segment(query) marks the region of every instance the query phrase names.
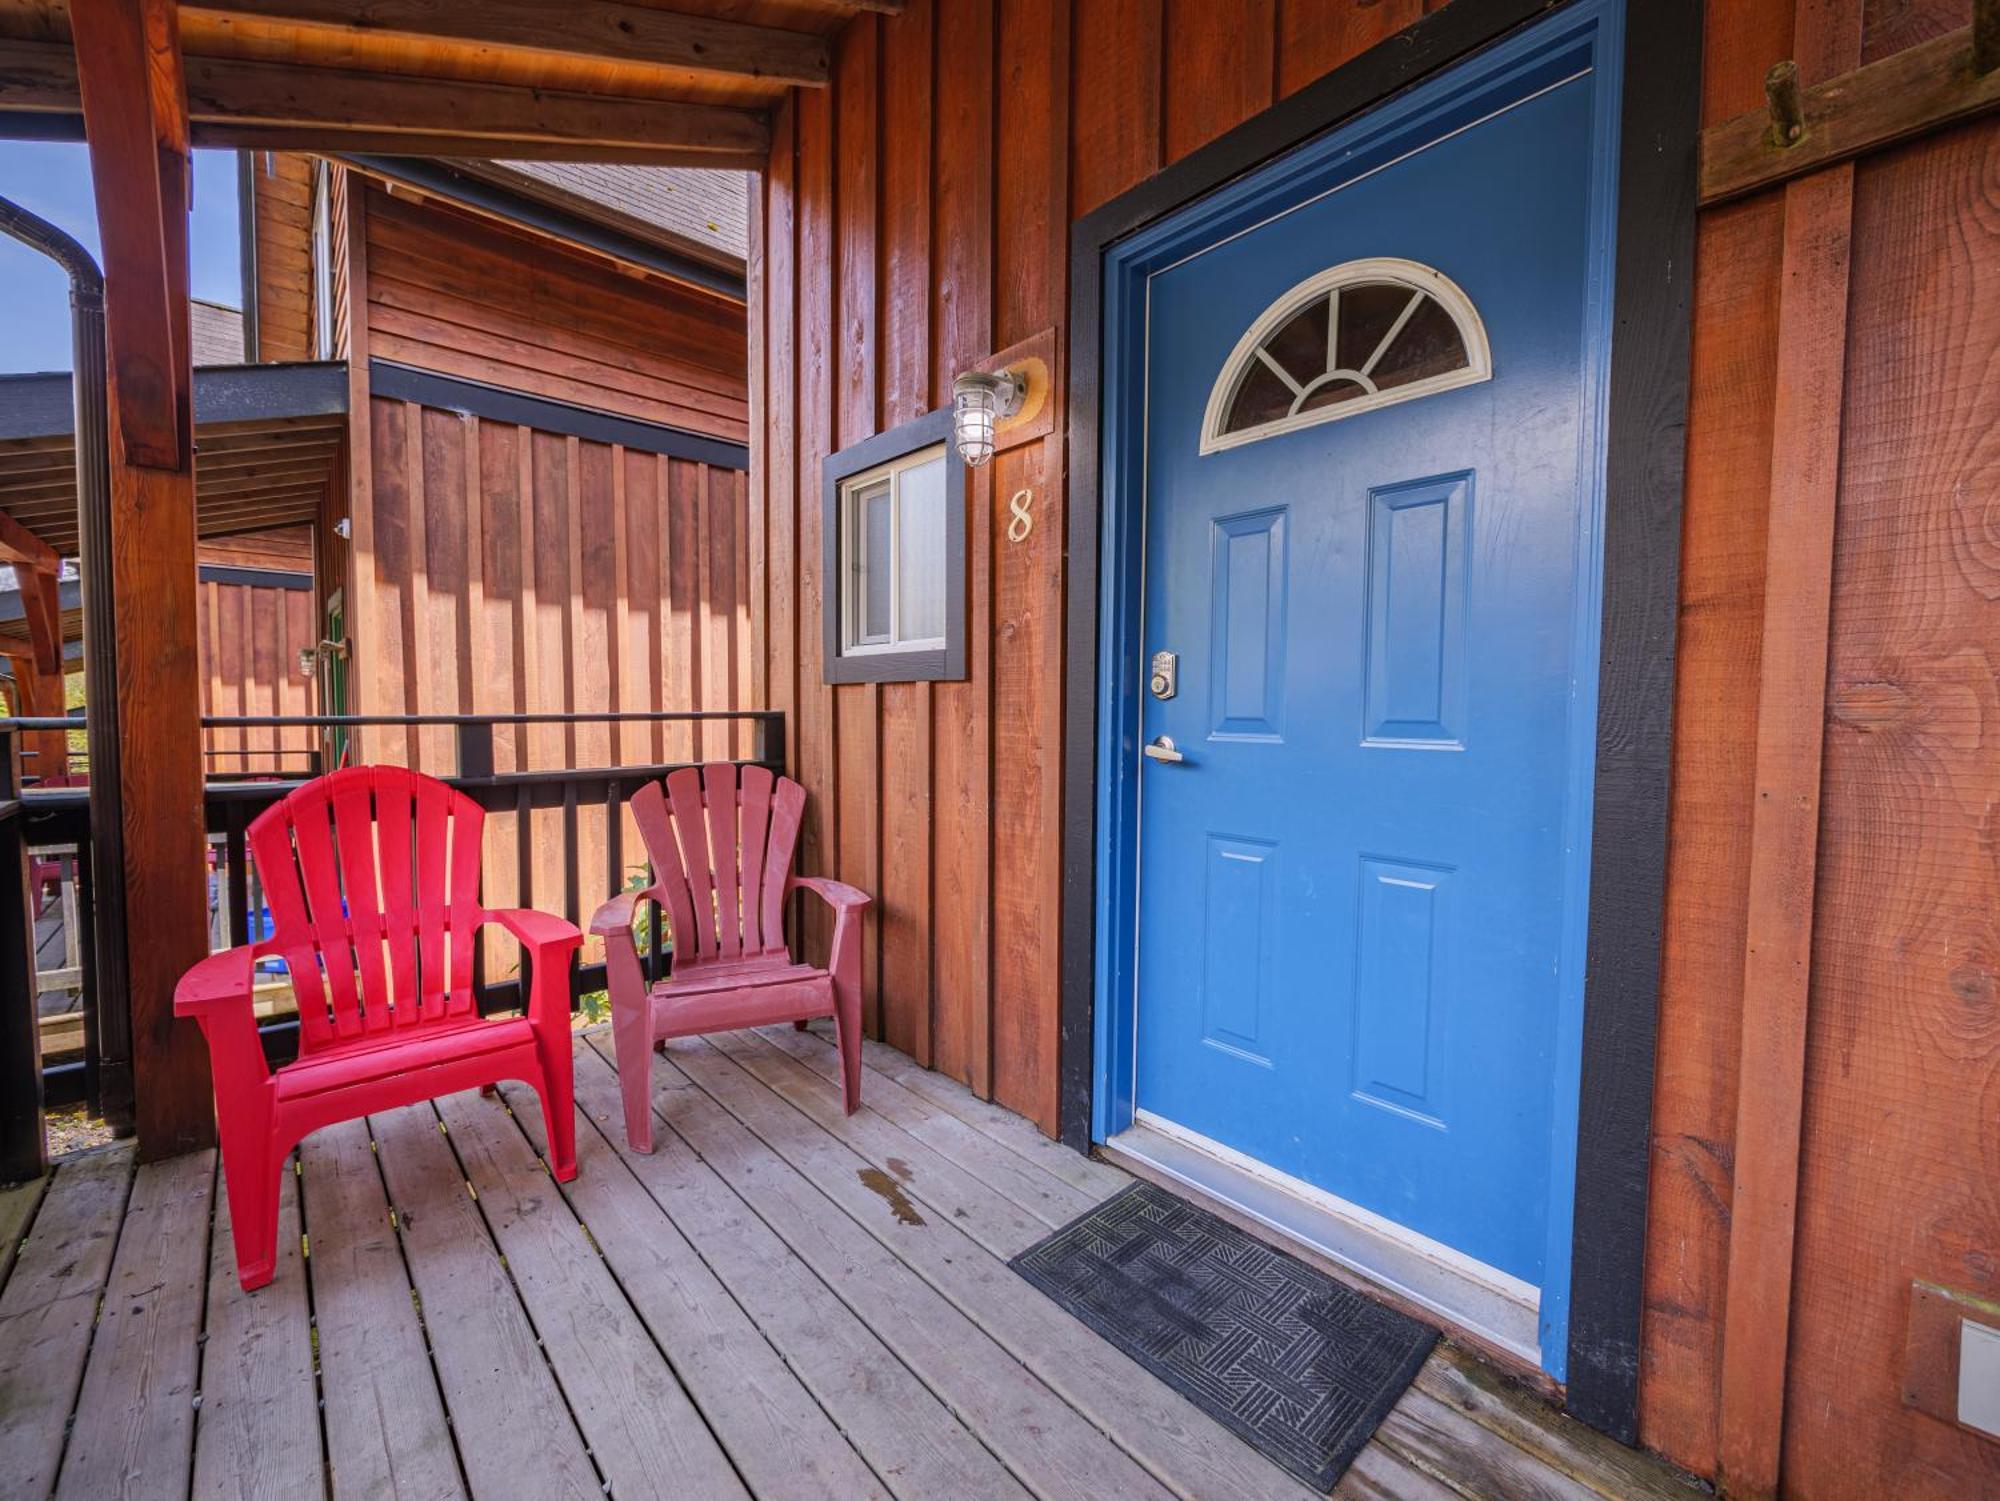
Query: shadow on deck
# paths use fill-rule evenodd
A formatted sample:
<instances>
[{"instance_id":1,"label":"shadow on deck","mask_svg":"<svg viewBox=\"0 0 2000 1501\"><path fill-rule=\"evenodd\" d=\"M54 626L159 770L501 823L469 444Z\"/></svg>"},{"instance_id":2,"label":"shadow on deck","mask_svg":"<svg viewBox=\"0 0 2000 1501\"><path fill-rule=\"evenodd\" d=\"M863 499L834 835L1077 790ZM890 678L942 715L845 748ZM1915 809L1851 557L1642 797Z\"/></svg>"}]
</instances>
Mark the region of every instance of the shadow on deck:
<instances>
[{"instance_id":1,"label":"shadow on deck","mask_svg":"<svg viewBox=\"0 0 2000 1501\"><path fill-rule=\"evenodd\" d=\"M278 1278L254 1297L238 1288L213 1153L134 1168L125 1146L68 1158L45 1183L0 1192L0 1467L10 1496L303 1497L840 1497L1303 1497L1311 1493L1018 1279L1005 1260L1125 1184L1125 1174L1051 1144L1025 1122L873 1045L860 1115L842 1117L828 1041L786 1029L673 1044L655 1071L660 1150L649 1158L625 1153L608 1031L578 1035L579 1179L558 1187L541 1164L542 1119L530 1091L510 1085L499 1100L468 1093L321 1132L304 1143L286 1192ZM1563 1419L1469 1358L1443 1345L1336 1492L1357 1498L1691 1496L1666 1470Z\"/></svg>"}]
</instances>

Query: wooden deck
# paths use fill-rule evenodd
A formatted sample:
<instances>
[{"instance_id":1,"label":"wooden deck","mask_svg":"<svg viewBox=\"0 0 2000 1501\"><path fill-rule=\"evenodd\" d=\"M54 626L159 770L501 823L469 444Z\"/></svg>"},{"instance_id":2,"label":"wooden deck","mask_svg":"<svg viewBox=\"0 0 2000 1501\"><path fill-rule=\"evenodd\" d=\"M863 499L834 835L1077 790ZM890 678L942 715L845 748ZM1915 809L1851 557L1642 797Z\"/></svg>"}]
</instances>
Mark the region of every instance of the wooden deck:
<instances>
[{"instance_id":1,"label":"wooden deck","mask_svg":"<svg viewBox=\"0 0 2000 1501\"><path fill-rule=\"evenodd\" d=\"M660 1149L650 1158L625 1153L607 1032L578 1037L579 1179L559 1187L541 1166L542 1123L532 1094L510 1086L499 1101L470 1093L319 1133L300 1149L276 1282L252 1297L238 1288L213 1154L135 1167L125 1146L68 1158L45 1183L0 1192L0 1485L8 1497L549 1498L983 1498L1308 1497L1309 1492L1011 1273L1004 1260L1122 1186L1124 1174L1051 1144L1027 1124L885 1049L872 1050L862 1113L843 1118L827 1041L786 1029L675 1044L656 1070ZM1468 1358L1443 1346L1341 1484L1340 1496L1419 1498L1688 1496L1664 1469L1566 1421Z\"/></svg>"}]
</instances>

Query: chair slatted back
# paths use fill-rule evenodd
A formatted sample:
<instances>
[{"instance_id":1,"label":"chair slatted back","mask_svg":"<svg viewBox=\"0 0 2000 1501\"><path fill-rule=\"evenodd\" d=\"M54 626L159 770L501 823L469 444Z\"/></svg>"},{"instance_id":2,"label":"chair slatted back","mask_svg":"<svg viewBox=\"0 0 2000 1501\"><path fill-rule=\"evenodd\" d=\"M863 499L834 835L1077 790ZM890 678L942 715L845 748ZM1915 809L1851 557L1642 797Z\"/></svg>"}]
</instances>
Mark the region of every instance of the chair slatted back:
<instances>
[{"instance_id":1,"label":"chair slatted back","mask_svg":"<svg viewBox=\"0 0 2000 1501\"><path fill-rule=\"evenodd\" d=\"M302 1051L337 1041L464 1016L473 1011L473 959L480 919L479 886L484 812L475 801L434 778L393 766L358 766L335 771L298 788L251 823L246 837L274 922L271 945L286 962L298 1001Z\"/></svg>"},{"instance_id":2,"label":"chair slatted back","mask_svg":"<svg viewBox=\"0 0 2000 1501\"><path fill-rule=\"evenodd\" d=\"M787 951L783 925L785 888L798 838L807 794L799 784L758 767L720 762L673 771L662 784L650 783L632 796L630 806L653 862L655 881L648 894L664 907L674 938L676 967L780 955Z\"/></svg>"}]
</instances>

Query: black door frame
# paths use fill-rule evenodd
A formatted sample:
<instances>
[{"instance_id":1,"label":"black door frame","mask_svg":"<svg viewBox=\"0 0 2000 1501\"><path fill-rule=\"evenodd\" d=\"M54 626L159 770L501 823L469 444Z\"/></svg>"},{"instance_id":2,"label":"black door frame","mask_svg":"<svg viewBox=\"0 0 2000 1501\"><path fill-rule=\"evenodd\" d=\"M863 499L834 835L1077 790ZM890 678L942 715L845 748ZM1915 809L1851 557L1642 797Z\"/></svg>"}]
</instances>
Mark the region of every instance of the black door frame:
<instances>
[{"instance_id":1,"label":"black door frame","mask_svg":"<svg viewBox=\"0 0 2000 1501\"><path fill-rule=\"evenodd\" d=\"M1650 1135L1662 932L1692 294L1702 31L1700 0L1631 0L1626 12L1611 357L1608 386L1604 585L1566 1405L1580 1419L1629 1444L1636 1439ZM1072 226L1069 341L1069 493L1064 744L1063 909L1059 1046L1060 1134L1076 1150L1090 1149L1096 909L1096 766L1101 496L1102 255L1111 244L1558 8L1552 0L1456 0L1090 213Z\"/></svg>"}]
</instances>

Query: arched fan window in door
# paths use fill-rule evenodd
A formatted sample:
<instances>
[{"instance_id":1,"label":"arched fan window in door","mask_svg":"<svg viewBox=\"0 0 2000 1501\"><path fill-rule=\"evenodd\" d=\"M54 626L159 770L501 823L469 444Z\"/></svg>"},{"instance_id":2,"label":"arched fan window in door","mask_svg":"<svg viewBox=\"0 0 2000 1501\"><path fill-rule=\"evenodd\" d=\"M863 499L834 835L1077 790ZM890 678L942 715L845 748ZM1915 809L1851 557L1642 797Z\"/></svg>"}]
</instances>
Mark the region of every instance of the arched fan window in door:
<instances>
[{"instance_id":1,"label":"arched fan window in door","mask_svg":"<svg viewBox=\"0 0 2000 1501\"><path fill-rule=\"evenodd\" d=\"M1204 417L1201 450L1204 454L1491 378L1491 355L1485 329L1471 301L1455 283L1433 268L1403 259L1376 258L1346 262L1313 275L1277 299L1243 334L1215 382Z\"/></svg>"}]
</instances>

